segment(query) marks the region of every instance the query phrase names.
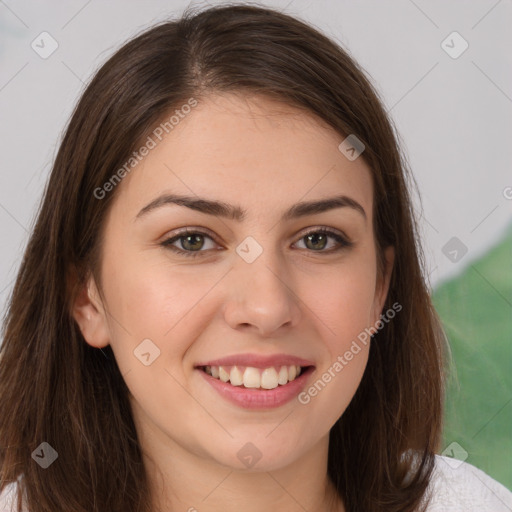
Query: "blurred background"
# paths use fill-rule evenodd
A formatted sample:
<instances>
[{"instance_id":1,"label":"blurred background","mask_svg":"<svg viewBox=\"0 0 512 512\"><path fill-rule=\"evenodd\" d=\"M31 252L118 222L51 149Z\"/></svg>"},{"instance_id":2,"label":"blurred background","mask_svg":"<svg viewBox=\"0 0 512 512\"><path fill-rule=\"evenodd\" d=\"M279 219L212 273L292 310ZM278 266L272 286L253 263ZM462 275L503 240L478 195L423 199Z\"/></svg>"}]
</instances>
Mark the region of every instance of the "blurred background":
<instances>
[{"instance_id":1,"label":"blurred background","mask_svg":"<svg viewBox=\"0 0 512 512\"><path fill-rule=\"evenodd\" d=\"M450 338L454 367L450 378L442 452L450 458L469 461L512 490L512 151L512 51L512 0L445 1L441 0L344 1L336 0L270 0L259 2L308 21L342 45L361 64L377 88L399 134L420 192L415 198L433 300ZM5 314L6 305L35 214L62 133L78 97L93 73L123 42L154 22L180 15L188 5L202 7L226 2L187 2L179 0L109 0L49 0L45 2L0 0L0 314Z\"/></svg>"}]
</instances>

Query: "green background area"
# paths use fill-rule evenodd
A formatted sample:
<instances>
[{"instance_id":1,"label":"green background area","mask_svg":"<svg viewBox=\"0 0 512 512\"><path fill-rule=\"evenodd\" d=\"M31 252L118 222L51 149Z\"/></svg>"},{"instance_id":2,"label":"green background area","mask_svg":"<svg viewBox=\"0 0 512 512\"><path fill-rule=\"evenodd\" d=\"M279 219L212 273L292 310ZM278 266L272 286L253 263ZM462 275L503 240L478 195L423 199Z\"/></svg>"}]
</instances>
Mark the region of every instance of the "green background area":
<instances>
[{"instance_id":1,"label":"green background area","mask_svg":"<svg viewBox=\"0 0 512 512\"><path fill-rule=\"evenodd\" d=\"M468 264L460 275L436 287L433 294L433 302L443 322L452 349L452 371L448 382L443 449L455 441L469 454L466 461L484 471L507 487L512 490L512 224L500 243L491 249L481 258ZM463 259L457 264L465 264Z\"/></svg>"}]
</instances>

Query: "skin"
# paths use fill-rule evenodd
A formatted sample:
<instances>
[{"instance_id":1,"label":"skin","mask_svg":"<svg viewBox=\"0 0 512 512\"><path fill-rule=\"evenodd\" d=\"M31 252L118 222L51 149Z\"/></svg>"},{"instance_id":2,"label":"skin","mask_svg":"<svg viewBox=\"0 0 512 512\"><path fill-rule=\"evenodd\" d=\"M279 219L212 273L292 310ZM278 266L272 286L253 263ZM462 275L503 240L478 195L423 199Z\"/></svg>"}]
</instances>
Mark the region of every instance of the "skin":
<instances>
[{"instance_id":1,"label":"skin","mask_svg":"<svg viewBox=\"0 0 512 512\"><path fill-rule=\"evenodd\" d=\"M153 510L244 511L278 510L295 511L345 510L327 476L328 432L353 398L367 363L368 344L306 405L294 400L278 408L261 411L245 410L224 400L194 368L197 363L239 353L268 354L287 353L313 361L316 368L307 385L314 383L349 347L358 334L378 321L387 294L394 256L393 248L386 249L387 273L378 280L372 205L373 188L370 170L362 157L350 162L338 149L343 137L314 116L269 99L231 94L206 97L144 159L120 184L106 222L101 261L102 294L92 276L74 304L74 315L88 344L100 348L110 344L129 390L133 413L154 499ZM182 206L166 205L135 219L140 210L163 192L201 196L237 205L247 210L247 218L242 222L197 212ZM362 205L367 219L353 208L345 207L282 222L280 213L295 203L325 198L344 193ZM204 237L203 253L195 258L178 255L160 244L184 227L210 230L217 239ZM329 236L326 246L306 244L305 233L322 226L343 232L354 245L331 253L339 244ZM264 249L261 255L249 265L234 250L249 235ZM133 354L143 339L152 339L161 355L146 367ZM236 455L249 440L261 452L261 460L248 469ZM178 240L173 246L191 251Z\"/></svg>"}]
</instances>

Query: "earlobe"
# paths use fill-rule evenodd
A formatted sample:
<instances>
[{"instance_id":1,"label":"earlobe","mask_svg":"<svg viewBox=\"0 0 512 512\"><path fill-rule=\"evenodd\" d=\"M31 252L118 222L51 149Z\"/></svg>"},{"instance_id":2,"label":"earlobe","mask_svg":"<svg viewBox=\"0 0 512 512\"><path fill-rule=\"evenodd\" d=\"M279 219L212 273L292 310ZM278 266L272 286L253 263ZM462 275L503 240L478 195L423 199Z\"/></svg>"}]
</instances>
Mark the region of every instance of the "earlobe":
<instances>
[{"instance_id":1,"label":"earlobe","mask_svg":"<svg viewBox=\"0 0 512 512\"><path fill-rule=\"evenodd\" d=\"M108 345L110 341L108 326L103 305L100 299L96 285L92 276L85 283L80 286L74 300L72 311L73 316L79 327L86 342L90 345L96 348L102 348Z\"/></svg>"}]
</instances>

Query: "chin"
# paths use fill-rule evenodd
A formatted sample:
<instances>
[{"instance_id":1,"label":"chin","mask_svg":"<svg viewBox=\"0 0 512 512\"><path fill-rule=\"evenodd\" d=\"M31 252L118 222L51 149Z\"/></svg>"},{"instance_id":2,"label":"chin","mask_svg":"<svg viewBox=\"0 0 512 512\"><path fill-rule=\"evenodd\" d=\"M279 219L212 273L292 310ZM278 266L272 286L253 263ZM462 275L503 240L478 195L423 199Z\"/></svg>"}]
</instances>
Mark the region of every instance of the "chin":
<instances>
[{"instance_id":1,"label":"chin","mask_svg":"<svg viewBox=\"0 0 512 512\"><path fill-rule=\"evenodd\" d=\"M236 471L259 472L280 470L292 464L307 451L303 436L291 436L285 431L279 436L275 432L268 434L273 430L267 428L259 435L239 433L224 446L222 452L218 453L219 443L210 452L212 457L217 463Z\"/></svg>"}]
</instances>

